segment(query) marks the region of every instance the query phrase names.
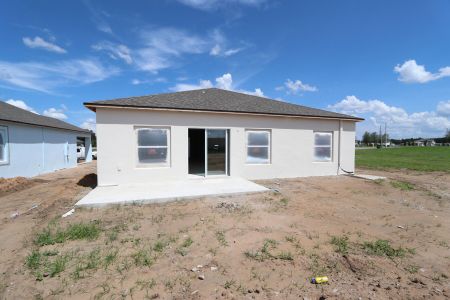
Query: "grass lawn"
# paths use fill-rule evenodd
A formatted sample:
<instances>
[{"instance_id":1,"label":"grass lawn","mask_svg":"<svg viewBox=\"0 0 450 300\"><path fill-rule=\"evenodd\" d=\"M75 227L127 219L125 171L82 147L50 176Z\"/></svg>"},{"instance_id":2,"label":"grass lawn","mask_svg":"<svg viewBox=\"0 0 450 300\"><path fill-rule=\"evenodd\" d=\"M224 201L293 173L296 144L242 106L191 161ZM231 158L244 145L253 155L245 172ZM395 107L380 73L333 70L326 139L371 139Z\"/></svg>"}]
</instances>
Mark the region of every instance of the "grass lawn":
<instances>
[{"instance_id":1,"label":"grass lawn","mask_svg":"<svg viewBox=\"0 0 450 300\"><path fill-rule=\"evenodd\" d=\"M374 169L407 169L421 171L439 171L450 172L450 147L401 147L397 148L377 149L360 150L356 150L356 167Z\"/></svg>"}]
</instances>

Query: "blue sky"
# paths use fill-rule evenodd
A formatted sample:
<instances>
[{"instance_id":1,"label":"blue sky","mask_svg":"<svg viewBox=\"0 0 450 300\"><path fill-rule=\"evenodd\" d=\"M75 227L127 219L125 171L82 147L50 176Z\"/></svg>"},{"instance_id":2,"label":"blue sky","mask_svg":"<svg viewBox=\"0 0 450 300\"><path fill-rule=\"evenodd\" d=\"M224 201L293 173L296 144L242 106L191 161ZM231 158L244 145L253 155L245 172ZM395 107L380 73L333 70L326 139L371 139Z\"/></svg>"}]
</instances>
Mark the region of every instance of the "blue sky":
<instances>
[{"instance_id":1,"label":"blue sky","mask_svg":"<svg viewBox=\"0 0 450 300\"><path fill-rule=\"evenodd\" d=\"M365 130L376 131L379 125L386 122L392 137L442 136L450 124L450 2L446 0L421 1L409 0L352 1L194 0L134 1L23 1L1 1L0 11L0 99L38 113L59 118L90 129L95 126L95 115L81 105L86 101L150 94L214 86L259 95L314 107L338 111L364 117L366 121L358 124L358 136Z\"/></svg>"}]
</instances>

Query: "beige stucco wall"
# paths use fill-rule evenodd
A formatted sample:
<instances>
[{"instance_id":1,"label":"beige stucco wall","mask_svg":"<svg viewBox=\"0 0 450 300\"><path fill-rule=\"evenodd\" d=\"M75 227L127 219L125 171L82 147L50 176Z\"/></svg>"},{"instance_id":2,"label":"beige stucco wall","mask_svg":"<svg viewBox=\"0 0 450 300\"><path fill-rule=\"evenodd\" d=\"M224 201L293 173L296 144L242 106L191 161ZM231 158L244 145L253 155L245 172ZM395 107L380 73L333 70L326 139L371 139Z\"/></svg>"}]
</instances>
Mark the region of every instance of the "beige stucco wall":
<instances>
[{"instance_id":1,"label":"beige stucco wall","mask_svg":"<svg viewBox=\"0 0 450 300\"><path fill-rule=\"evenodd\" d=\"M221 128L230 130L230 176L240 176L250 179L285 178L292 177L334 175L338 174L338 163L339 131L340 121L308 118L263 116L236 114L164 111L159 110L104 108L97 108L97 135L98 173L99 185L142 183L158 180L179 179L188 177L188 128ZM136 126L162 126L170 128L170 167L137 167L137 160L136 137L134 130ZM270 129L272 142L271 155L271 164L265 165L256 165L246 164L246 140L245 129ZM351 121L342 121L341 168L350 171L354 171L354 157L355 123ZM313 162L313 131L326 131L333 132L333 162Z\"/></svg>"}]
</instances>

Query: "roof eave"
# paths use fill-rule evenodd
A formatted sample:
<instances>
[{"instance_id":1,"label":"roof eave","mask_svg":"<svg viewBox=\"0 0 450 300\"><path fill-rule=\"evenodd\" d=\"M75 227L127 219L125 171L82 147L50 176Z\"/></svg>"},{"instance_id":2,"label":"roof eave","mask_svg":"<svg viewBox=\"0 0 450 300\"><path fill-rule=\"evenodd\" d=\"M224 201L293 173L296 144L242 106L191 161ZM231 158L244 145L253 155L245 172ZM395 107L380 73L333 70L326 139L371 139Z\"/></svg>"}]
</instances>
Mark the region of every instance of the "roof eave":
<instances>
[{"instance_id":1,"label":"roof eave","mask_svg":"<svg viewBox=\"0 0 450 300\"><path fill-rule=\"evenodd\" d=\"M89 102L82 103L87 108L96 113L96 107L111 108L119 108L136 109L159 110L182 111L200 112L221 113L237 114L260 115L272 116L291 117L313 118L318 119L324 119L345 120L357 122L364 121L363 118L354 117L348 116L350 117L326 116L321 116L299 115L268 113L250 112L228 111L211 110L201 109L185 109L181 108L159 107L152 107L144 106L128 105L106 104L101 104Z\"/></svg>"}]
</instances>

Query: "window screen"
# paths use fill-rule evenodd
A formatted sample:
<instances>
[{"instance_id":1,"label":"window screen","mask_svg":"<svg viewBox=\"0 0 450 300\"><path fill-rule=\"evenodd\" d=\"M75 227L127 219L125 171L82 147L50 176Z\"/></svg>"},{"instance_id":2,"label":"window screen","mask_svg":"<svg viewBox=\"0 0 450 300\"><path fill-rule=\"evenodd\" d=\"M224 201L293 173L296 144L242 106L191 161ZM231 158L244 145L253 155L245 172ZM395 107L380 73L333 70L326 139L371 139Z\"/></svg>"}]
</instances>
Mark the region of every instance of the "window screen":
<instances>
[{"instance_id":1,"label":"window screen","mask_svg":"<svg viewBox=\"0 0 450 300\"><path fill-rule=\"evenodd\" d=\"M137 131L138 159L139 164L148 164L163 165L167 165L169 160L169 129L151 128L138 128Z\"/></svg>"},{"instance_id":2,"label":"window screen","mask_svg":"<svg viewBox=\"0 0 450 300\"><path fill-rule=\"evenodd\" d=\"M250 164L266 164L270 163L270 131L266 130L249 130L246 132L247 136L247 157L246 162Z\"/></svg>"},{"instance_id":3,"label":"window screen","mask_svg":"<svg viewBox=\"0 0 450 300\"><path fill-rule=\"evenodd\" d=\"M317 161L331 161L332 155L332 133L330 132L315 132L314 135L314 160Z\"/></svg>"}]
</instances>

